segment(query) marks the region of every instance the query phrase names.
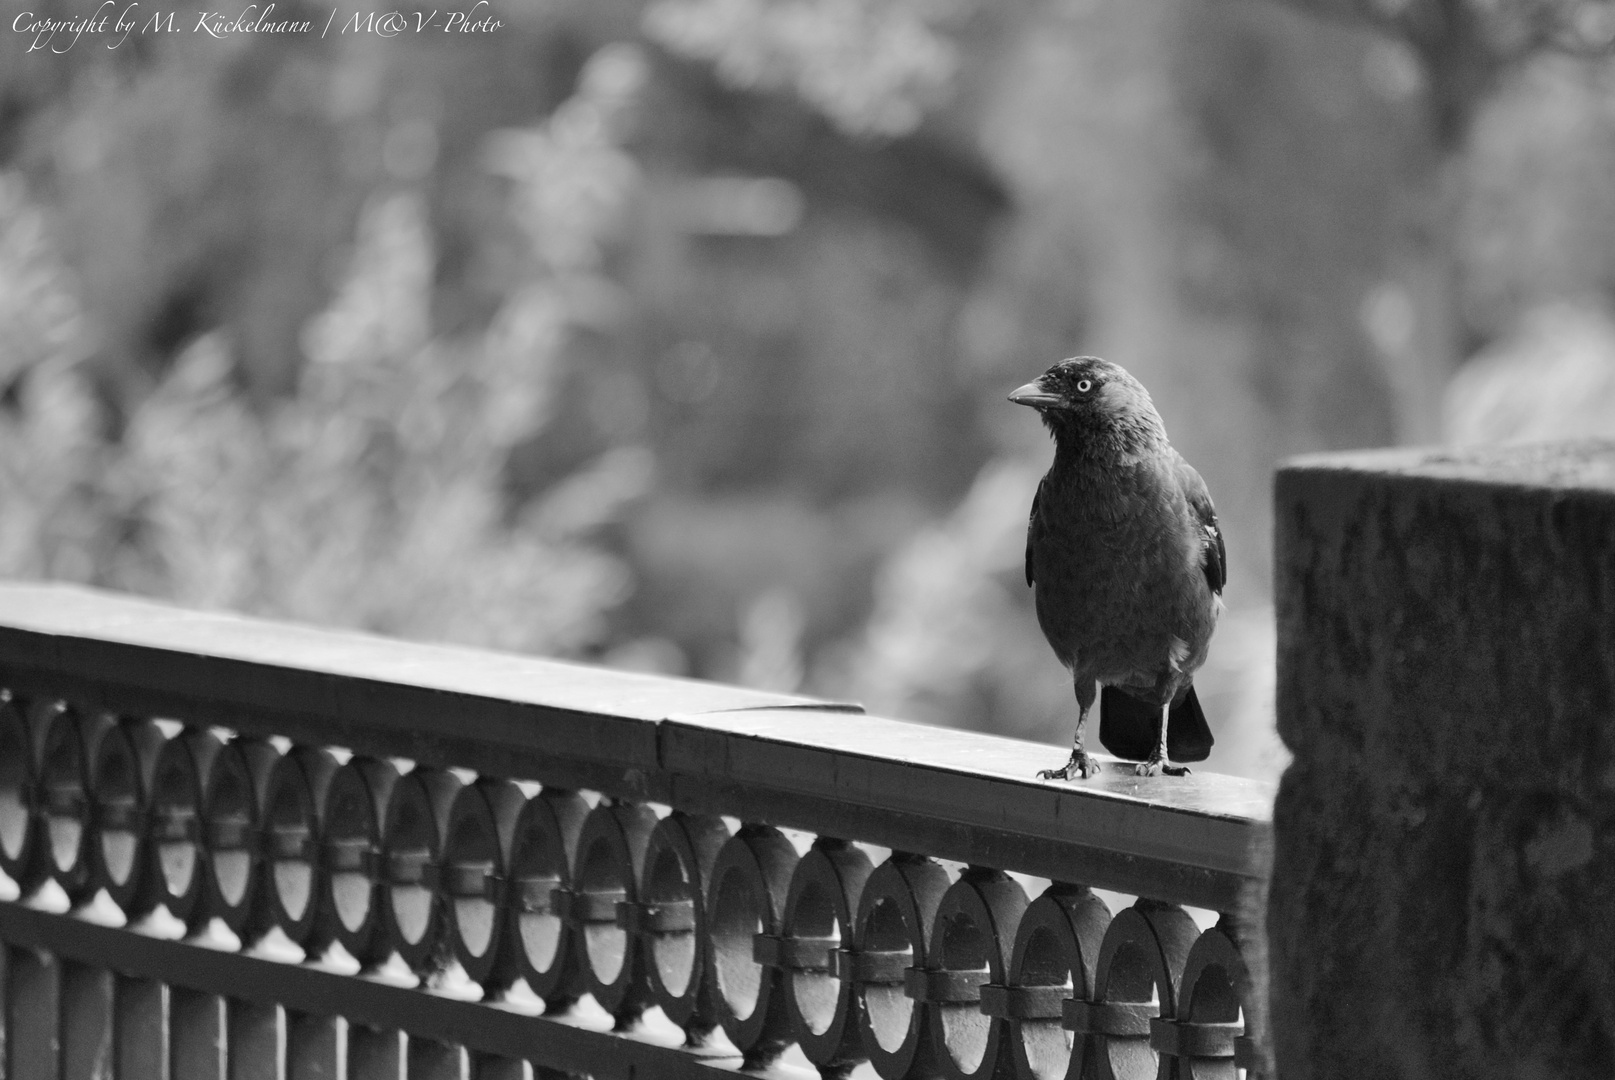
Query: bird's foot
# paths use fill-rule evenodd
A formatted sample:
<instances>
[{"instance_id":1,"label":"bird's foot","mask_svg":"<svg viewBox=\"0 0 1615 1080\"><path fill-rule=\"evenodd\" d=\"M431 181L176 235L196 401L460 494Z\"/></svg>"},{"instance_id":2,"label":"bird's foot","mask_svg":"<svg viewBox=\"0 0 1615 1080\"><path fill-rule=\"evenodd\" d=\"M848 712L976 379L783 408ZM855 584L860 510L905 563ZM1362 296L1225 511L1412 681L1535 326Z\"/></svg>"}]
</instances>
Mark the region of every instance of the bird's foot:
<instances>
[{"instance_id":1,"label":"bird's foot","mask_svg":"<svg viewBox=\"0 0 1615 1080\"><path fill-rule=\"evenodd\" d=\"M1074 749L1069 760L1063 767L1056 769L1040 770L1037 775L1039 779L1048 780L1057 779L1062 780L1085 779L1102 771L1098 761L1084 751Z\"/></svg>"},{"instance_id":2,"label":"bird's foot","mask_svg":"<svg viewBox=\"0 0 1615 1080\"><path fill-rule=\"evenodd\" d=\"M1137 776L1152 776L1158 769L1163 775L1176 776L1187 775L1190 771L1188 767L1172 765L1163 757L1158 754L1152 754L1149 759L1138 764L1134 769Z\"/></svg>"}]
</instances>

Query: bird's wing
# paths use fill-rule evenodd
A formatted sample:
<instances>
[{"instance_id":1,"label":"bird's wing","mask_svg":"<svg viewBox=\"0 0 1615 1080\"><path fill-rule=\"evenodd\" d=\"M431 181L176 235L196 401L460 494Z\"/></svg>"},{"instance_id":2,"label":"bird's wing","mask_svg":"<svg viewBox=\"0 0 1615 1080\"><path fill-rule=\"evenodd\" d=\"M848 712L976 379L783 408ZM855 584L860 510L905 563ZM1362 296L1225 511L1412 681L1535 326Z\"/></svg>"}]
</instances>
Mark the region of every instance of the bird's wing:
<instances>
[{"instance_id":1,"label":"bird's wing","mask_svg":"<svg viewBox=\"0 0 1615 1080\"><path fill-rule=\"evenodd\" d=\"M1025 553L1025 575L1028 588L1034 584L1033 557L1034 534L1037 526L1038 508L1043 486L1046 481L1046 476L1040 481L1034 496L1029 514Z\"/></svg>"},{"instance_id":2,"label":"bird's wing","mask_svg":"<svg viewBox=\"0 0 1615 1080\"><path fill-rule=\"evenodd\" d=\"M1179 482L1197 521L1201 536L1202 568L1208 584L1213 592L1220 595L1226 582L1227 568L1225 543L1208 488L1200 474L1185 460L1174 451Z\"/></svg>"}]
</instances>

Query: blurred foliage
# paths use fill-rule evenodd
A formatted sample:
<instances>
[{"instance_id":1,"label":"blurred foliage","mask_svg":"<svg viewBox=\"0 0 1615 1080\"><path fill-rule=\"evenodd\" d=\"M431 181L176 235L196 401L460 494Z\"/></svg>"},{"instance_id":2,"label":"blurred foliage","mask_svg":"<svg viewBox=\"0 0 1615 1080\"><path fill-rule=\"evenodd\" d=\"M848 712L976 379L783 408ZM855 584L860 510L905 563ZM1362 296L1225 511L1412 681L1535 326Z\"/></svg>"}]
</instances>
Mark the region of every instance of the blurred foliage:
<instances>
[{"instance_id":1,"label":"blurred foliage","mask_svg":"<svg viewBox=\"0 0 1615 1080\"><path fill-rule=\"evenodd\" d=\"M1507 70L1548 50L1593 57L1608 57L1615 48L1615 4L1607 0L1287 0L1308 11L1360 21L1405 41L1420 57L1432 84L1427 99L1441 141L1448 147L1460 148L1473 116Z\"/></svg>"},{"instance_id":2,"label":"blurred foliage","mask_svg":"<svg viewBox=\"0 0 1615 1080\"><path fill-rule=\"evenodd\" d=\"M28 199L23 181L13 173L0 174L0 351L0 495L0 574L82 580L95 574L99 535L105 527L95 491L97 472L109 456L96 434L96 408L75 368L85 350L83 324L69 274L51 241L48 215Z\"/></svg>"},{"instance_id":3,"label":"blurred foliage","mask_svg":"<svg viewBox=\"0 0 1615 1080\"><path fill-rule=\"evenodd\" d=\"M709 61L726 82L744 88L790 87L850 133L891 136L917 129L927 109L945 98L959 63L957 44L938 28L957 23L970 0L891 0L879 4L855 0L654 0L645 12L644 25L650 37L680 54Z\"/></svg>"},{"instance_id":4,"label":"blurred foliage","mask_svg":"<svg viewBox=\"0 0 1615 1080\"><path fill-rule=\"evenodd\" d=\"M882 569L875 582L875 606L859 648L851 655L851 679L860 696L878 710L944 724L958 723L1025 737L1043 735L1066 710L1070 688L1038 677L1047 667L1041 631L1025 609L1025 517L1044 467L1033 461L1009 460L989 465L963 500L945 519L921 529Z\"/></svg>"},{"instance_id":5,"label":"blurred foliage","mask_svg":"<svg viewBox=\"0 0 1615 1080\"><path fill-rule=\"evenodd\" d=\"M1510 334L1492 344L1462 369L1447 391L1447 437L1455 443L1470 444L1598 437L1615 440L1615 319L1607 309L1589 308L1567 303L1553 303L1530 311Z\"/></svg>"},{"instance_id":6,"label":"blurred foliage","mask_svg":"<svg viewBox=\"0 0 1615 1080\"><path fill-rule=\"evenodd\" d=\"M1014 0L556 0L500 7L508 27L476 42L143 39L128 49L6 56L0 87L0 574L90 581L205 605L859 698L880 711L1058 741L1069 736L1072 691L1038 633L1020 567L1026 504L1049 455L1044 433L1002 395L1061 356L1093 351L1124 363L1150 387L1175 442L1208 478L1230 541L1229 610L1198 683L1220 739L1217 767L1270 775L1282 756L1271 736L1270 470L1290 452L1413 439L1523 437L1597 415L1607 385L1615 278L1615 84L1606 0Z\"/></svg>"},{"instance_id":7,"label":"blurred foliage","mask_svg":"<svg viewBox=\"0 0 1615 1080\"><path fill-rule=\"evenodd\" d=\"M575 653L603 637L602 613L626 595L627 569L592 539L652 478L647 452L623 447L602 456L510 517L502 475L511 448L553 408L550 377L577 304L598 273L601 241L623 212L636 172L614 141L644 77L638 53L620 46L595 55L575 95L539 127L497 132L485 146L486 167L509 181L509 219L527 238L528 259L484 332L466 339L434 337L428 318L435 255L419 192L406 187L376 192L362 217L350 271L329 307L307 327L307 354L295 392L266 410L255 410L234 384L228 344L210 334L188 346L155 390L135 405L116 455L96 445L84 385L53 358L26 371L0 436L27 452L13 482L37 488L3 492L8 525L32 507L45 519L5 546L2 573L84 578L186 602L425 638L551 653ZM37 563L38 541L82 494L100 517L85 534L60 537L78 549ZM26 239L38 231L22 213L9 231L21 234L18 271L37 293L49 291L49 269Z\"/></svg>"},{"instance_id":8,"label":"blurred foliage","mask_svg":"<svg viewBox=\"0 0 1615 1080\"><path fill-rule=\"evenodd\" d=\"M1464 322L1479 343L1509 336L1520 322L1541 307L1565 300L1579 307L1608 310L1615 295L1615 169L1615 62L1590 64L1561 56L1545 56L1526 68L1497 93L1477 121L1472 134L1467 190L1460 223L1459 246Z\"/></svg>"}]
</instances>

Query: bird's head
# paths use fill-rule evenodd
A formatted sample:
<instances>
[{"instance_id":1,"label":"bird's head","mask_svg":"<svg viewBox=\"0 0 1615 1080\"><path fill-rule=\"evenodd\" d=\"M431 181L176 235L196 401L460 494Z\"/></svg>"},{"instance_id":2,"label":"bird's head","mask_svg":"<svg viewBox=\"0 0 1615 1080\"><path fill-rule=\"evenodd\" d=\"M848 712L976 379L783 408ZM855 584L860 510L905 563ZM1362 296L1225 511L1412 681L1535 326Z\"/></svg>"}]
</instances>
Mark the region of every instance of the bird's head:
<instances>
[{"instance_id":1,"label":"bird's head","mask_svg":"<svg viewBox=\"0 0 1615 1080\"><path fill-rule=\"evenodd\" d=\"M1061 360L1036 379L1010 393L1009 401L1035 408L1061 448L1082 453L1136 454L1166 440L1163 425L1146 389L1121 366L1096 357L1081 356Z\"/></svg>"}]
</instances>

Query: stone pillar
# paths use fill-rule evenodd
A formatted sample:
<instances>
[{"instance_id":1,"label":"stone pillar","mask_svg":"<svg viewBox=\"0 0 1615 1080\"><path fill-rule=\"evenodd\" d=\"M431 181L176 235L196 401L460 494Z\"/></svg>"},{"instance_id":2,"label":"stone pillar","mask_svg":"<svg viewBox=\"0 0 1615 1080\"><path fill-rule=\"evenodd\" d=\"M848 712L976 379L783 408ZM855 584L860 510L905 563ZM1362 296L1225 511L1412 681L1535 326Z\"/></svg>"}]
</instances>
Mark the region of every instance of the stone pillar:
<instances>
[{"instance_id":1,"label":"stone pillar","mask_svg":"<svg viewBox=\"0 0 1615 1080\"><path fill-rule=\"evenodd\" d=\"M1279 471L1275 492L1279 731L1296 757L1281 782L1274 813L1274 860L1268 915L1275 1056L1282 1080L1321 1078L1615 1077L1615 441L1453 451L1406 450L1309 457Z\"/></svg>"}]
</instances>

